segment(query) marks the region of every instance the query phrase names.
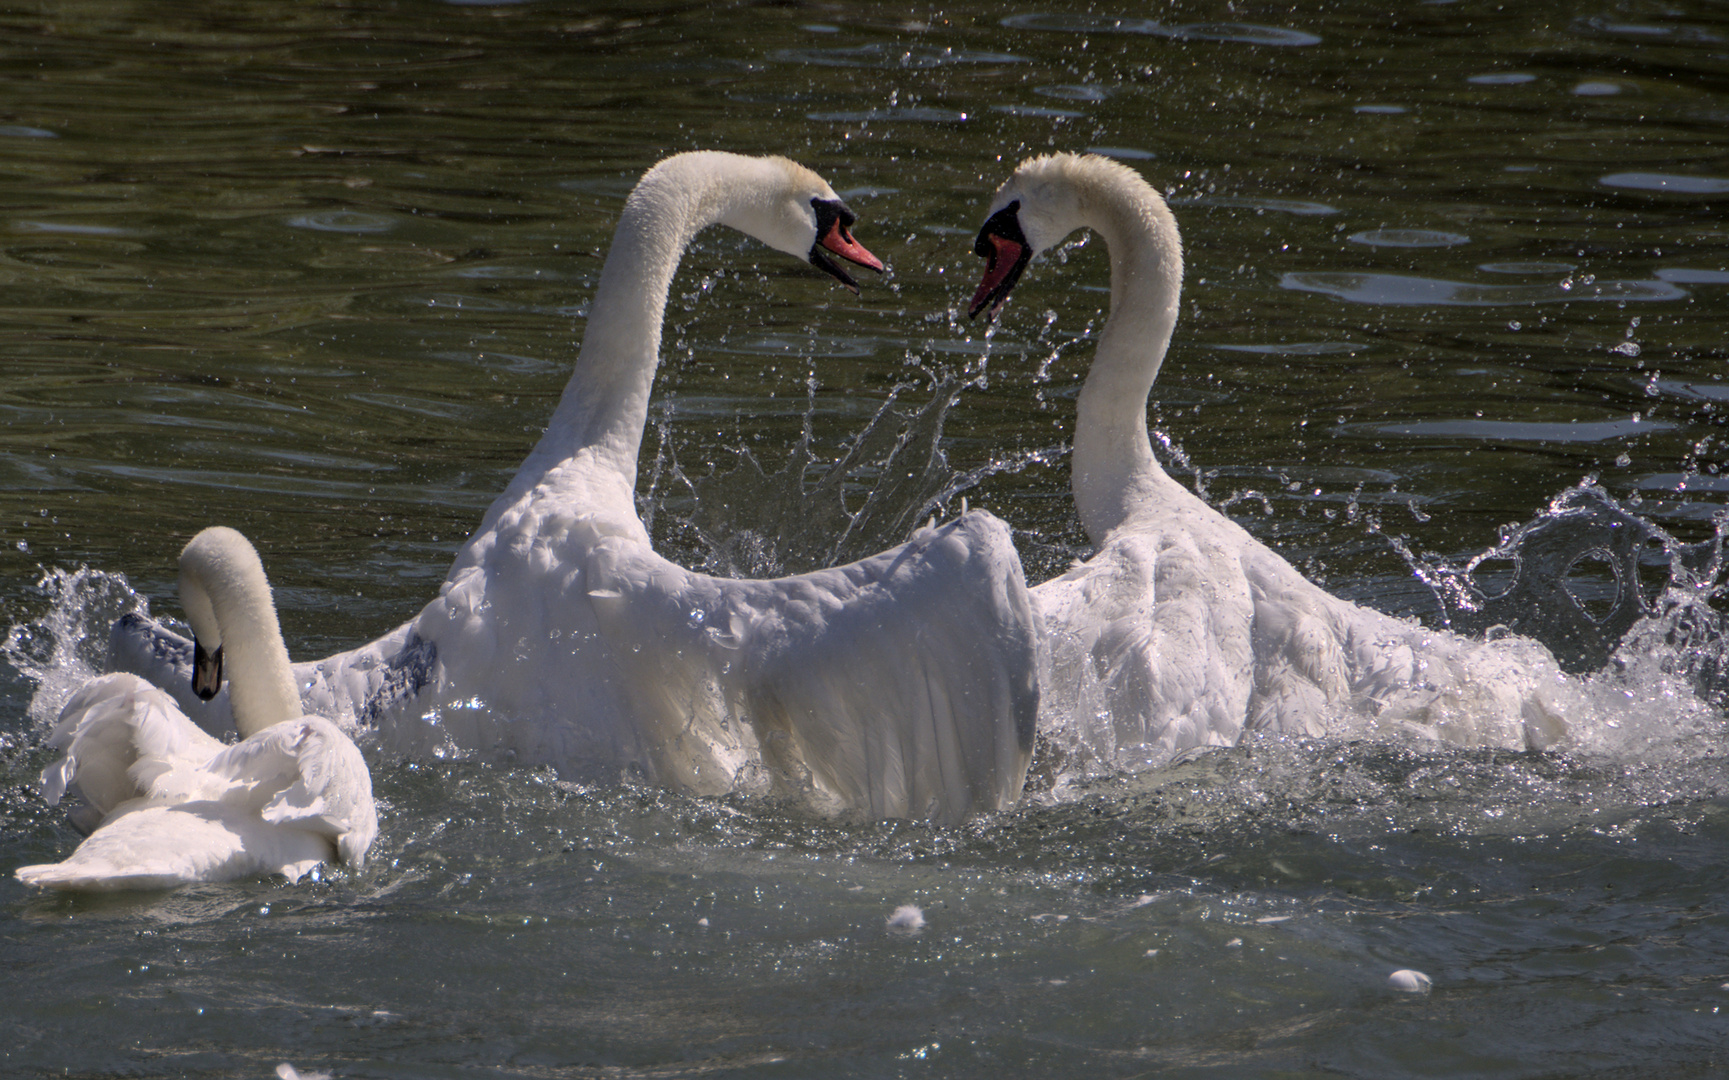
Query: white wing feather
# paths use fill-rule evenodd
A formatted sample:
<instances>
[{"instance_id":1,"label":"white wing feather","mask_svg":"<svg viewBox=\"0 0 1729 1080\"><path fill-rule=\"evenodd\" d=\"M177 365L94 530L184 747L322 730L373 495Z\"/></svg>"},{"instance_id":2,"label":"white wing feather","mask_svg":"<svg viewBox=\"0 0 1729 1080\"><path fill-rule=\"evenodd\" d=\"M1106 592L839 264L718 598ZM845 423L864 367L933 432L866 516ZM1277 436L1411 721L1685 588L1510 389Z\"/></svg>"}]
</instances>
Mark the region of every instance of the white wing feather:
<instances>
[{"instance_id":1,"label":"white wing feather","mask_svg":"<svg viewBox=\"0 0 1729 1080\"><path fill-rule=\"evenodd\" d=\"M596 545L588 574L599 629L621 659L638 715L663 715L666 729L684 725L692 689L711 686L724 710L749 724L775 787L794 791L821 809L949 821L1009 805L1018 797L1031 751L1037 704L1037 645L1027 593L1007 530L995 517L977 511L940 528L923 530L904 546L846 566L773 581L737 581L689 573L640 545L617 539Z\"/></svg>"},{"instance_id":2,"label":"white wing feather","mask_svg":"<svg viewBox=\"0 0 1729 1080\"><path fill-rule=\"evenodd\" d=\"M275 725L241 743L226 747L190 721L167 695L135 675L120 673L91 680L67 702L48 742L63 755L42 773L43 794L51 804L70 792L84 802L71 818L88 836L65 862L18 868L16 877L28 884L59 889L100 890L167 888L198 881L218 881L275 871L294 879L334 855L359 866L377 831L368 770L351 740L327 721L312 716Z\"/></svg>"}]
</instances>

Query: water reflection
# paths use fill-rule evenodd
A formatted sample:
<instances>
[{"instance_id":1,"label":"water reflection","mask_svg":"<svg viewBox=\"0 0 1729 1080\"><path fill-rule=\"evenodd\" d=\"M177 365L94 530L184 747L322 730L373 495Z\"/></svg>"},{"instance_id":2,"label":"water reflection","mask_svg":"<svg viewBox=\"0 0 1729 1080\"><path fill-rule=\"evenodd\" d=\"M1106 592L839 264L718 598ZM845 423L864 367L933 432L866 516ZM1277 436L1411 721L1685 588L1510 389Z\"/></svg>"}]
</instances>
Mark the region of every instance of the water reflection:
<instances>
[{"instance_id":1,"label":"water reflection","mask_svg":"<svg viewBox=\"0 0 1729 1080\"><path fill-rule=\"evenodd\" d=\"M1633 190L1652 191L1675 194L1716 195L1729 193L1729 179L1644 172L1619 172L1602 176L1599 182L1606 186Z\"/></svg>"},{"instance_id":2,"label":"water reflection","mask_svg":"<svg viewBox=\"0 0 1729 1080\"><path fill-rule=\"evenodd\" d=\"M320 231L368 235L389 232L397 225L395 219L384 215L350 210L330 210L297 215L288 218L287 223L293 227Z\"/></svg>"},{"instance_id":3,"label":"water reflection","mask_svg":"<svg viewBox=\"0 0 1729 1080\"><path fill-rule=\"evenodd\" d=\"M1213 23L1167 24L1144 18L1057 14L1027 14L1006 17L1001 23L1009 28L1099 34L1130 34L1184 40L1223 42L1282 47L1301 47L1319 44L1323 38L1306 32L1283 28L1240 23Z\"/></svg>"},{"instance_id":4,"label":"water reflection","mask_svg":"<svg viewBox=\"0 0 1729 1080\"><path fill-rule=\"evenodd\" d=\"M1192 205L1205 207L1246 208L1262 212L1269 211L1305 216L1325 216L1340 213L1338 209L1325 203L1309 201L1250 196L1207 196L1178 197L1168 200L1172 206Z\"/></svg>"},{"instance_id":5,"label":"water reflection","mask_svg":"<svg viewBox=\"0 0 1729 1080\"><path fill-rule=\"evenodd\" d=\"M965 112L918 106L874 109L854 111L819 112L807 114L808 119L827 122L867 123L872 121L895 122L956 123L965 121L969 118Z\"/></svg>"},{"instance_id":6,"label":"water reflection","mask_svg":"<svg viewBox=\"0 0 1729 1080\"><path fill-rule=\"evenodd\" d=\"M1279 278L1280 287L1296 291L1321 293L1349 302L1384 305L1439 305L1464 307L1533 304L1558 301L1589 302L1671 301L1685 298L1689 293L1668 281L1596 280L1588 275L1577 280L1570 277L1557 282L1527 285L1485 285L1408 275L1337 272L1286 273Z\"/></svg>"},{"instance_id":7,"label":"water reflection","mask_svg":"<svg viewBox=\"0 0 1729 1080\"><path fill-rule=\"evenodd\" d=\"M975 51L923 45L907 47L879 44L857 46L781 49L770 53L771 59L785 63L846 67L924 69L957 65L1026 63L1026 58L1008 53Z\"/></svg>"},{"instance_id":8,"label":"water reflection","mask_svg":"<svg viewBox=\"0 0 1729 1080\"><path fill-rule=\"evenodd\" d=\"M1416 229L1379 229L1351 234L1346 238L1351 242L1373 247L1410 248L1423 248L1455 246L1470 243L1470 237L1462 234Z\"/></svg>"},{"instance_id":9,"label":"water reflection","mask_svg":"<svg viewBox=\"0 0 1729 1080\"><path fill-rule=\"evenodd\" d=\"M1530 421L1454 420L1432 420L1408 423L1367 425L1343 425L1342 432L1423 439L1463 439L1502 442L1589 443L1621 439L1673 429L1674 425L1666 421L1632 418L1618 421L1535 422Z\"/></svg>"}]
</instances>

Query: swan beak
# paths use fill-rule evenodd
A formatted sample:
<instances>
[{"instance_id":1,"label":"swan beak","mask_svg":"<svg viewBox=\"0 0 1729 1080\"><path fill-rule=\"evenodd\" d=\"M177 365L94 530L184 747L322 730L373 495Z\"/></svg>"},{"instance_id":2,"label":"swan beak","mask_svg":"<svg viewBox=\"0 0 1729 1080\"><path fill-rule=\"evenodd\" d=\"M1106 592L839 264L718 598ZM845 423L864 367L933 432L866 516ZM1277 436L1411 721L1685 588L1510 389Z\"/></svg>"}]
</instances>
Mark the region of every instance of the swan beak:
<instances>
[{"instance_id":1,"label":"swan beak","mask_svg":"<svg viewBox=\"0 0 1729 1080\"><path fill-rule=\"evenodd\" d=\"M817 221L817 240L810 251L809 260L813 265L834 277L855 294L859 292L858 284L844 269L825 253L832 253L850 262L880 273L884 270L882 262L854 239L849 231L857 218L845 205L837 200L812 199Z\"/></svg>"},{"instance_id":2,"label":"swan beak","mask_svg":"<svg viewBox=\"0 0 1729 1080\"><path fill-rule=\"evenodd\" d=\"M220 690L222 678L222 647L218 646L214 651L206 651L203 645L195 640L194 663L192 682L193 691L201 701L210 701Z\"/></svg>"},{"instance_id":3,"label":"swan beak","mask_svg":"<svg viewBox=\"0 0 1729 1080\"><path fill-rule=\"evenodd\" d=\"M986 271L969 306L969 318L976 318L988 305L987 323L994 320L1031 257L1032 250L1021 229L1018 219L1019 200L1015 200L991 216L982 228L975 242L974 252L988 260Z\"/></svg>"}]
</instances>

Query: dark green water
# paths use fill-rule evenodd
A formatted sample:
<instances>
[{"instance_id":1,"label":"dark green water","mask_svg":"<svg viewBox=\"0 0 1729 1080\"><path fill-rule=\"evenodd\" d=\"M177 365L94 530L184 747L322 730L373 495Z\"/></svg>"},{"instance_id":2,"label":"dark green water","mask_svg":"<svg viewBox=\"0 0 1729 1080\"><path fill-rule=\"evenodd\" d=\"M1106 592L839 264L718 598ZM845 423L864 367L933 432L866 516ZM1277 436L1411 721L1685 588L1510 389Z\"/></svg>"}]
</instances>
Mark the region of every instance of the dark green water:
<instances>
[{"instance_id":1,"label":"dark green water","mask_svg":"<svg viewBox=\"0 0 1729 1080\"><path fill-rule=\"evenodd\" d=\"M1035 580L1083 550L1063 453L1108 281L1096 241L1032 268L989 343L960 313L980 270L970 244L994 186L1030 152L1108 148L1169 192L1187 247L1184 311L1150 418L1211 498L1336 592L1431 620L1439 605L1393 545L1458 564L1586 478L1683 541L1704 541L1729 498L1723 423L1729 404L1729 20L1711 3L1595 4L1040 6L393 4L0 7L0 602L27 655L78 641L76 628L41 626L44 569L117 573L171 614L174 554L205 524L241 527L265 556L292 653L310 658L372 638L416 611L553 410L623 194L659 156L695 147L789 154L823 173L861 215L858 235L893 271L855 298L798 264L716 230L697 240L676 283L642 480L661 544L692 563L715 557L681 516L735 531L758 523L694 503L679 478L733 468L741 445L772 469L803 444L832 459L889 397L915 410L943 375L973 380L946 414L942 448L954 470L992 472L965 494L1013 523ZM1616 739L1556 756L1345 742L1252 745L959 828L821 822L763 804L560 785L544 772L374 759L384 834L368 868L292 889L273 880L102 900L33 896L9 872L69 852L77 837L33 791L44 758L24 676L0 684L0 1066L7 1076L268 1076L280 1060L342 1076L1718 1076L1729 1058L1729 795L1721 712L1646 663L1602 691ZM1435 978L1427 997L1391 992L1385 976L1408 966ZM99 636L104 609L86 582L66 602ZM924 908L920 934L886 927L901 904Z\"/></svg>"}]
</instances>

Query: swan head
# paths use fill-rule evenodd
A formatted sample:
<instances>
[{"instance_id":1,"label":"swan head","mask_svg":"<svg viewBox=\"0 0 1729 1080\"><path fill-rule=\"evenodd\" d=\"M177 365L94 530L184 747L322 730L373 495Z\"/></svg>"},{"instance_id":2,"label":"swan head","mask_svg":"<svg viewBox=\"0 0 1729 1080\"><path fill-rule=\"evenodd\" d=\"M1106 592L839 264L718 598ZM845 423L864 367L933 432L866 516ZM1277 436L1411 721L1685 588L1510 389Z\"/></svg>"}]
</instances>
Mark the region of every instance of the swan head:
<instances>
[{"instance_id":1,"label":"swan head","mask_svg":"<svg viewBox=\"0 0 1729 1080\"><path fill-rule=\"evenodd\" d=\"M720 223L733 227L780 251L808 261L856 293L859 286L837 259L881 273L884 265L851 235L856 216L818 174L786 158L753 159L769 174L742 188L740 197L719 218Z\"/></svg>"},{"instance_id":2,"label":"swan head","mask_svg":"<svg viewBox=\"0 0 1729 1080\"><path fill-rule=\"evenodd\" d=\"M1056 246L1078 229L1099 225L1108 208L1108 194L1124 188L1162 204L1162 200L1135 170L1104 156L1061 153L1027 160L997 189L990 206L990 213L975 241L974 253L988 260L986 271L969 306L970 318L988 309L987 322L995 318L1032 256Z\"/></svg>"},{"instance_id":3,"label":"swan head","mask_svg":"<svg viewBox=\"0 0 1729 1080\"><path fill-rule=\"evenodd\" d=\"M196 644L192 688L200 699L209 700L222 688L225 651L231 660L230 695L236 725L243 737L302 712L267 579L256 550L242 534L232 528L214 527L201 531L184 547L179 560L179 595Z\"/></svg>"},{"instance_id":4,"label":"swan head","mask_svg":"<svg viewBox=\"0 0 1729 1080\"><path fill-rule=\"evenodd\" d=\"M210 584L219 574L226 550L234 544L234 538L249 551L253 549L236 530L218 527L203 530L181 552L178 593L194 638L194 667L191 686L199 700L209 701L219 692L222 680L222 633L210 592Z\"/></svg>"}]
</instances>

